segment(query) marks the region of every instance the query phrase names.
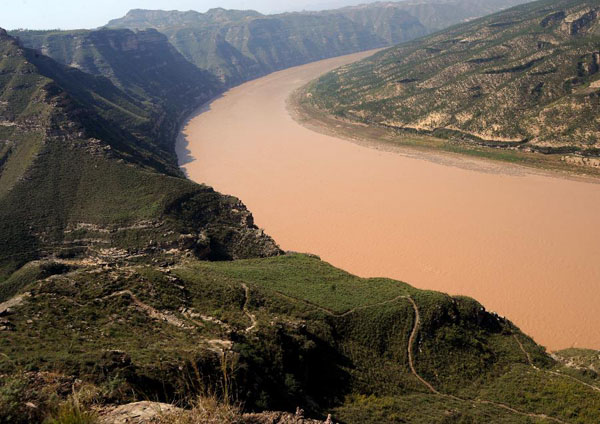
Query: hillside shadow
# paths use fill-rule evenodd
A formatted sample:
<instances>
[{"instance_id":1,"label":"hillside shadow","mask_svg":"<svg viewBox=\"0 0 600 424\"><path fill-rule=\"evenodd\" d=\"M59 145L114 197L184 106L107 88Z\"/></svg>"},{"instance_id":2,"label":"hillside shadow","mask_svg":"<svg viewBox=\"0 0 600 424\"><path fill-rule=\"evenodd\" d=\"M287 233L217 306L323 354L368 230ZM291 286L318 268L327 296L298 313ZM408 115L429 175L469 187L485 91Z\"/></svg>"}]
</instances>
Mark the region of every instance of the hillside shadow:
<instances>
[{"instance_id":1,"label":"hillside shadow","mask_svg":"<svg viewBox=\"0 0 600 424\"><path fill-rule=\"evenodd\" d=\"M181 125L176 141L175 149L178 161L178 165L189 179L187 171L182 167L196 160L189 147L191 142L190 137L184 134L184 130L192 120L202 114L210 111L213 102L223 97L222 93L204 104L191 113L188 116Z\"/></svg>"}]
</instances>

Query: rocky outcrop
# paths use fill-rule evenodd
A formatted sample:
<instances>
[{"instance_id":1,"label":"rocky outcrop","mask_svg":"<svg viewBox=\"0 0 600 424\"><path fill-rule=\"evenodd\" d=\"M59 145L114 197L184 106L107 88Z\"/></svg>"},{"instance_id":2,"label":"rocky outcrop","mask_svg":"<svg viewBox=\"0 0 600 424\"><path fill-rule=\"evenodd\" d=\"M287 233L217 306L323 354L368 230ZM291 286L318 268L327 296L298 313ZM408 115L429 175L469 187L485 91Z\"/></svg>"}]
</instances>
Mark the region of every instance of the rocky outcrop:
<instances>
[{"instance_id":1,"label":"rocky outcrop","mask_svg":"<svg viewBox=\"0 0 600 424\"><path fill-rule=\"evenodd\" d=\"M267 257L281 254L282 252L273 240L254 224L254 218L243 203L235 198L220 195L210 188L203 190L177 200L167 207L166 214L185 224L181 230L186 235L179 239L179 244L192 250L196 255L207 259L222 260L242 259L252 257Z\"/></svg>"},{"instance_id":2,"label":"rocky outcrop","mask_svg":"<svg viewBox=\"0 0 600 424\"><path fill-rule=\"evenodd\" d=\"M586 9L584 10L575 12L569 15L564 18L564 22L561 27L565 31L570 35L576 35L583 31L592 25L598 16L598 9Z\"/></svg>"},{"instance_id":3,"label":"rocky outcrop","mask_svg":"<svg viewBox=\"0 0 600 424\"><path fill-rule=\"evenodd\" d=\"M561 159L565 162L571 164L575 164L573 165L595 168L600 168L600 158L596 158L580 156L563 156Z\"/></svg>"},{"instance_id":4,"label":"rocky outcrop","mask_svg":"<svg viewBox=\"0 0 600 424\"><path fill-rule=\"evenodd\" d=\"M181 411L181 409L169 404L147 401L133 403L114 407L109 407L103 408L100 412L100 416L99 420L101 424L144 424L159 423L161 417Z\"/></svg>"},{"instance_id":5,"label":"rocky outcrop","mask_svg":"<svg viewBox=\"0 0 600 424\"><path fill-rule=\"evenodd\" d=\"M268 412L249 414L244 414L242 418L244 424L334 424L330 416L325 421L307 418L297 411L295 414L280 412Z\"/></svg>"},{"instance_id":6,"label":"rocky outcrop","mask_svg":"<svg viewBox=\"0 0 600 424\"><path fill-rule=\"evenodd\" d=\"M99 412L100 416L99 420L101 424L166 424L172 420L175 421L175 417L185 415L186 411L173 405L163 403L147 401L133 403L119 406L101 408ZM298 410L296 414L281 412L273 412L251 413L231 417L231 420L224 421L220 421L221 424L330 424L334 424L330 416L324 421L306 418ZM216 423L215 419L205 421Z\"/></svg>"}]
</instances>

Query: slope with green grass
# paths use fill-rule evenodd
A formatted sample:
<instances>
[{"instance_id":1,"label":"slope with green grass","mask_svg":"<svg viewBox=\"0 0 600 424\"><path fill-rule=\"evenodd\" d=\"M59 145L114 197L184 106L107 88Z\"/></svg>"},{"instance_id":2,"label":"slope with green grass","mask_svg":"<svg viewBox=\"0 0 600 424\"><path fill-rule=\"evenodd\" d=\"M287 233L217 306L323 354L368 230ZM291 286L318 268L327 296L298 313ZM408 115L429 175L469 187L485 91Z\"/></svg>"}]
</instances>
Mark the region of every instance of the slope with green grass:
<instances>
[{"instance_id":1,"label":"slope with green grass","mask_svg":"<svg viewBox=\"0 0 600 424\"><path fill-rule=\"evenodd\" d=\"M34 276L20 290L27 294L3 319L5 327L0 340L0 374L28 382L52 372L64 380L77 378L96 386L100 404L150 399L187 405L200 393L242 401L246 410L294 410L298 405L317 418L332 412L335 419L347 423L409 422L413 423L492 422L518 423L545 422L591 423L600 419L600 393L593 389L600 381L596 375L571 369L567 371L576 379L562 374L564 368L510 322L487 311L475 300L416 289L406 284L388 279L361 279L334 268L314 257L292 254L274 258L224 262L180 261L155 265L140 259L123 259L107 265L55 259L44 265L45 274ZM32 390L40 404L48 402L40 388Z\"/></svg>"},{"instance_id":2,"label":"slope with green grass","mask_svg":"<svg viewBox=\"0 0 600 424\"><path fill-rule=\"evenodd\" d=\"M514 8L381 52L373 57L333 72L321 78L309 87L312 105L349 120L392 129L407 133L423 133L460 142L471 142L489 146L532 151L598 155L600 151L600 134L598 130L600 75L599 71L600 13L597 2L586 0L562 0L558 1L539 1ZM595 165L594 160L581 160L582 164Z\"/></svg>"},{"instance_id":3,"label":"slope with green grass","mask_svg":"<svg viewBox=\"0 0 600 424\"><path fill-rule=\"evenodd\" d=\"M153 106L140 101L112 84L107 78L90 75L57 63L33 50L25 49L5 33L0 35L0 141L1 153L0 164L0 283L11 271L30 260L50 254L81 255L92 249L117 254L109 249L123 249L126 253L159 251L173 248L217 259L278 253L275 243L254 226L251 215L238 200L215 193L212 189L195 184L183 178L170 152L173 139L163 139L164 133L150 132L155 116ZM171 120L164 125L176 126L176 122Z\"/></svg>"}]
</instances>

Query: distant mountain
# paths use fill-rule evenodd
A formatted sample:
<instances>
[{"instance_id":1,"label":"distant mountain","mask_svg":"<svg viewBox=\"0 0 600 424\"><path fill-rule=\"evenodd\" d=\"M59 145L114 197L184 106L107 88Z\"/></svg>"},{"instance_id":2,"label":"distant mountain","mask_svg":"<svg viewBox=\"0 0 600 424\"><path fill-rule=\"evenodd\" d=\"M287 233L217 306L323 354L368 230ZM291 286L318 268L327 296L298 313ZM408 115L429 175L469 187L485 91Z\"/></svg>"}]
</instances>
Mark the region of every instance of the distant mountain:
<instances>
[{"instance_id":1,"label":"distant mountain","mask_svg":"<svg viewBox=\"0 0 600 424\"><path fill-rule=\"evenodd\" d=\"M135 29L154 28L166 34L172 44L189 60L201 68L212 72L228 85L232 85L261 76L273 71L325 58L388 45L393 41L385 38L383 31L380 35L367 23L360 23L340 14L293 14L266 16L257 13L213 9L204 14L193 12L167 12L136 10L130 12L123 19L111 21L107 27L130 28ZM394 27L394 42L425 35L426 30L417 20L406 13L400 11L385 17L386 25Z\"/></svg>"},{"instance_id":2,"label":"distant mountain","mask_svg":"<svg viewBox=\"0 0 600 424\"><path fill-rule=\"evenodd\" d=\"M112 20L106 27L138 29L153 28L165 34L173 45L192 63L215 74L227 85L234 85L270 72L321 59L395 44L419 37L441 28L522 2L522 0L458 0L445 2L421 3L396 2L378 3L320 12L289 13L277 15L262 15L256 12L213 9L204 14L195 12L132 10L124 18Z\"/></svg>"},{"instance_id":3,"label":"distant mountain","mask_svg":"<svg viewBox=\"0 0 600 424\"><path fill-rule=\"evenodd\" d=\"M442 137L544 152L575 152L598 155L600 151L600 128L598 124L600 88L600 7L595 0L560 0L556 1L539 1L507 10L382 52L373 57L322 77L311 86L312 103L339 116L369 124L433 134Z\"/></svg>"}]
</instances>

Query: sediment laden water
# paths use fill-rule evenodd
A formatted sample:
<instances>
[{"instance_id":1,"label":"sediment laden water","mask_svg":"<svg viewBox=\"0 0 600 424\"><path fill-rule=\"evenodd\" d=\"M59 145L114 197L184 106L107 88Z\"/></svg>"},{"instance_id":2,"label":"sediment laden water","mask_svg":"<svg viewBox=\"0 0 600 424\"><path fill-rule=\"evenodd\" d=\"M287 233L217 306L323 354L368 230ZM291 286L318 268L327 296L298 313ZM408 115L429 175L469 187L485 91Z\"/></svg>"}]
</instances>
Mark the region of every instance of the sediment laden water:
<instances>
[{"instance_id":1,"label":"sediment laden water","mask_svg":"<svg viewBox=\"0 0 600 424\"><path fill-rule=\"evenodd\" d=\"M279 242L283 249L315 253L335 265L361 276L384 276L400 279L418 287L475 297L489 309L509 318L550 350L572 346L600 348L600 184L545 174L510 165L429 153L391 152L369 148L311 131L295 122L286 109L286 99L294 89L338 66L366 56L362 53L285 70L234 88L203 109L186 124L177 148L181 164L192 180L210 185L222 192L240 197L254 214L256 222Z\"/></svg>"}]
</instances>

